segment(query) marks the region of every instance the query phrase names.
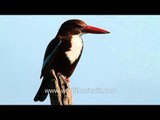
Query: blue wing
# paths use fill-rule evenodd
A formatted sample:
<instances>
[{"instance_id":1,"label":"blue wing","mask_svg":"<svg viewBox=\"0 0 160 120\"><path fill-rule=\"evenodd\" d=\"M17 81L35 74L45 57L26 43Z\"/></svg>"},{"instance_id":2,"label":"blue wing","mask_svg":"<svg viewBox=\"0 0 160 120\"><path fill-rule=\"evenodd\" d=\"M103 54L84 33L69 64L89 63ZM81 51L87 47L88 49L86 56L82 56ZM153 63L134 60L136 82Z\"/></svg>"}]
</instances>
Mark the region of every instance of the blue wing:
<instances>
[{"instance_id":1,"label":"blue wing","mask_svg":"<svg viewBox=\"0 0 160 120\"><path fill-rule=\"evenodd\" d=\"M44 72L45 68L49 62L53 59L55 54L57 50L61 44L62 41L57 39L55 39L51 41L48 46L45 53L44 57L43 64L41 72L41 74L40 79L42 77Z\"/></svg>"}]
</instances>

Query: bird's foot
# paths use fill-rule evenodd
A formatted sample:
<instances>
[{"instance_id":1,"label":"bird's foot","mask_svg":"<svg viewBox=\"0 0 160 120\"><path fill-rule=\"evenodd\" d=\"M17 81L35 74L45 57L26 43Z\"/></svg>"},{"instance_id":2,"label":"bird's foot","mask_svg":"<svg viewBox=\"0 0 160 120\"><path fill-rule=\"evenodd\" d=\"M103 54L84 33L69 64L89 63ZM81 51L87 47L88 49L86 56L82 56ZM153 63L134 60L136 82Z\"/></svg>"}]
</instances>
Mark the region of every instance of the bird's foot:
<instances>
[{"instance_id":1,"label":"bird's foot","mask_svg":"<svg viewBox=\"0 0 160 120\"><path fill-rule=\"evenodd\" d=\"M68 78L66 78L66 82L69 83L70 81L70 79Z\"/></svg>"}]
</instances>

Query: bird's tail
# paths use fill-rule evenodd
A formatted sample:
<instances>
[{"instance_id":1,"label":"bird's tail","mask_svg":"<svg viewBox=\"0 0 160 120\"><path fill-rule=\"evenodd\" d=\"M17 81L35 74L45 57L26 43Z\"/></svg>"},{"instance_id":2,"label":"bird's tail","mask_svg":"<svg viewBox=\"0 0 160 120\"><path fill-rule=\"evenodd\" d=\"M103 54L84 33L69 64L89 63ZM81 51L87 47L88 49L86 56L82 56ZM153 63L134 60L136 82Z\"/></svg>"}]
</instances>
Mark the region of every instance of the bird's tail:
<instances>
[{"instance_id":1,"label":"bird's tail","mask_svg":"<svg viewBox=\"0 0 160 120\"><path fill-rule=\"evenodd\" d=\"M41 102L45 100L48 94L48 93L44 90L48 88L49 84L48 80L49 82L49 80L46 79L48 78L43 77L43 79L40 87L35 97L34 96L34 101L41 101Z\"/></svg>"}]
</instances>

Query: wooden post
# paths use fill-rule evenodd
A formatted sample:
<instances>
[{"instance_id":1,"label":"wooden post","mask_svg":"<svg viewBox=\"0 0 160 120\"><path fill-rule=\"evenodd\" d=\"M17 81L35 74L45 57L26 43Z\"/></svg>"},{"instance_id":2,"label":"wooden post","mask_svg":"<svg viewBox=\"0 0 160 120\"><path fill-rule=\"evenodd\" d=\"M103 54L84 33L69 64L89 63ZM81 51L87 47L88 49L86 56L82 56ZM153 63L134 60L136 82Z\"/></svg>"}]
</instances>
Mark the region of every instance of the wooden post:
<instances>
[{"instance_id":1,"label":"wooden post","mask_svg":"<svg viewBox=\"0 0 160 120\"><path fill-rule=\"evenodd\" d=\"M72 105L72 92L69 86L69 83L66 82L66 77L59 73L57 75L54 70L51 70L51 72L50 76L51 80L49 88L52 92L50 92L50 97L51 105Z\"/></svg>"}]
</instances>

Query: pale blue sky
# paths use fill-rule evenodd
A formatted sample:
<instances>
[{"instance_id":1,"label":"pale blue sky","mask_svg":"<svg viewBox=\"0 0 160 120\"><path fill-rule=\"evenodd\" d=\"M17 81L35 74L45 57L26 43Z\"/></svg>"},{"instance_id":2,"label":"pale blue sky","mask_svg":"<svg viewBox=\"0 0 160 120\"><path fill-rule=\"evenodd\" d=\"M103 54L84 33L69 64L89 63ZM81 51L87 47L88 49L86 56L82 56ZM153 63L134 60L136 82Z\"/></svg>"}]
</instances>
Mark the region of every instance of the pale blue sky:
<instances>
[{"instance_id":1,"label":"pale blue sky","mask_svg":"<svg viewBox=\"0 0 160 120\"><path fill-rule=\"evenodd\" d=\"M40 85L41 81L39 78L43 60L45 49L52 38L54 38L61 24L66 20L75 18L83 20L89 24L106 29L112 33L110 34L97 35L95 34L87 34L82 36L84 41L84 49L82 57L73 75L72 74L70 86L73 90L73 104L77 105L98 104L110 105L111 104L160 104L160 29L160 16L124 15L93 15L95 16L83 15L80 16L74 15L51 15L47 16L39 15L17 15L12 16L2 15L0 17L0 104L37 105L37 104L44 105L50 104L48 96L45 102L34 102L33 99ZM105 93L97 92L101 90L105 90Z\"/></svg>"}]
</instances>

